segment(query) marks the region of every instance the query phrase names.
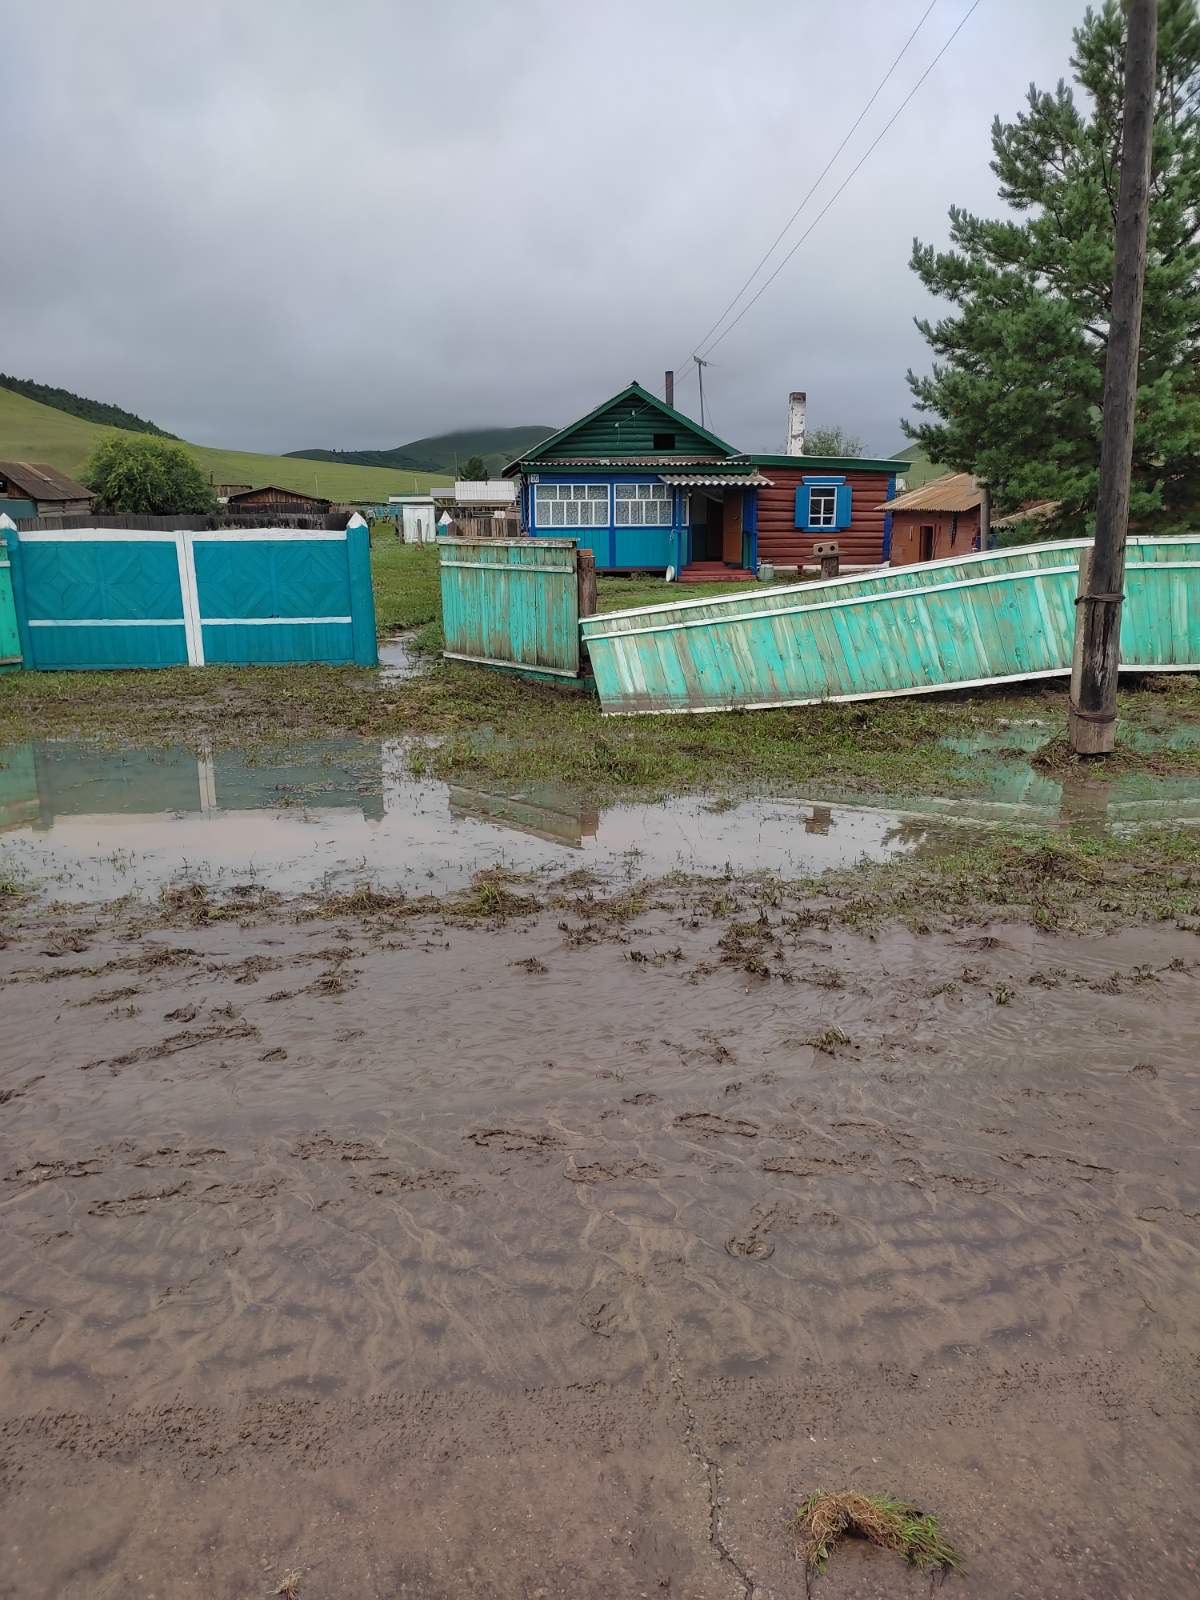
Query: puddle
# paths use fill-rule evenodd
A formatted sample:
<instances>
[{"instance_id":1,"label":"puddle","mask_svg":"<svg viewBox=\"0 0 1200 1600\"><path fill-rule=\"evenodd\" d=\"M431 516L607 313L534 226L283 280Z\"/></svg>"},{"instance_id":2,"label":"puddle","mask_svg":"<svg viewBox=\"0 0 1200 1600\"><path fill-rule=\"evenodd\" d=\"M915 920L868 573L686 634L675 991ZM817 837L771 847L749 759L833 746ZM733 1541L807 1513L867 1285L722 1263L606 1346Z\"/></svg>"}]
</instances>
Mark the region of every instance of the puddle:
<instances>
[{"instance_id":1,"label":"puddle","mask_svg":"<svg viewBox=\"0 0 1200 1600\"><path fill-rule=\"evenodd\" d=\"M393 634L378 642L378 656L381 682L391 683L409 680L419 675L424 670L425 664L411 649L411 636L407 634Z\"/></svg>"},{"instance_id":2,"label":"puddle","mask_svg":"<svg viewBox=\"0 0 1200 1600\"><path fill-rule=\"evenodd\" d=\"M109 751L82 743L44 740L0 751L0 842L4 871L37 879L51 897L75 902L157 890L167 883L196 879L215 884L252 880L286 893L373 877L414 892L447 892L464 886L483 868L557 872L584 865L611 876L769 871L800 877L867 861L879 862L962 838L962 828L1013 824L1097 828L1200 821L1200 777L1119 776L1110 781L1067 784L1009 756L984 773L979 796L913 796L885 808L846 800L759 798L730 802L689 795L658 804L616 804L600 809L574 790L551 784L501 787L413 778L404 741L317 741L293 749L284 764L229 751ZM1016 732L1035 749L1047 732L1031 726L1002 734L993 747L1012 749Z\"/></svg>"}]
</instances>

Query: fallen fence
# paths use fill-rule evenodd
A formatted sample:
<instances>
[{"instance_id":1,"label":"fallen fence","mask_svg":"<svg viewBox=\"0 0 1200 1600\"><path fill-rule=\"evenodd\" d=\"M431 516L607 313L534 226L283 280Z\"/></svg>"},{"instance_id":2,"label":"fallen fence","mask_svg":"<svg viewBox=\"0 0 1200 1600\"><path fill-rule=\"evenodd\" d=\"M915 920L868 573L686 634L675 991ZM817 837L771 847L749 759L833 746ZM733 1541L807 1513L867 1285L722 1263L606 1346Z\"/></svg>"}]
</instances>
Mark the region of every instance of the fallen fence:
<instances>
[{"instance_id":1,"label":"fallen fence","mask_svg":"<svg viewBox=\"0 0 1200 1600\"><path fill-rule=\"evenodd\" d=\"M1065 675L1071 668L1080 555L1089 541L1075 540L985 552L865 575L667 604L584 618L580 629L605 713L691 713L885 697ZM1122 670L1200 670L1200 536L1131 539L1121 629Z\"/></svg>"}]
</instances>

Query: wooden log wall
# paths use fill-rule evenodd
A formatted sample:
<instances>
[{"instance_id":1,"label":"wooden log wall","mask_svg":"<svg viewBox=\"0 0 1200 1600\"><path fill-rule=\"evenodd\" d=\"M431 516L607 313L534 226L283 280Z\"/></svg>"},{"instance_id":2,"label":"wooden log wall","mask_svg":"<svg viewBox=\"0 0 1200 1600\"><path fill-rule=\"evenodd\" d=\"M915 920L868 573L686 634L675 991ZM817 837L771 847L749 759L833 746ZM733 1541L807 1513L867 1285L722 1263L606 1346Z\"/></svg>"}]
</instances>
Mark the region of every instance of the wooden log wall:
<instances>
[{"instance_id":1,"label":"wooden log wall","mask_svg":"<svg viewBox=\"0 0 1200 1600\"><path fill-rule=\"evenodd\" d=\"M852 491L852 524L846 530L809 533L795 526L796 491L806 475L827 476L798 457L797 468L770 466L761 469L773 486L758 490L758 559L786 568L816 563L813 542L835 539L840 543L841 567L878 564L883 561L884 525L885 513L877 508L888 498L889 475L883 472L847 471L844 476Z\"/></svg>"}]
</instances>

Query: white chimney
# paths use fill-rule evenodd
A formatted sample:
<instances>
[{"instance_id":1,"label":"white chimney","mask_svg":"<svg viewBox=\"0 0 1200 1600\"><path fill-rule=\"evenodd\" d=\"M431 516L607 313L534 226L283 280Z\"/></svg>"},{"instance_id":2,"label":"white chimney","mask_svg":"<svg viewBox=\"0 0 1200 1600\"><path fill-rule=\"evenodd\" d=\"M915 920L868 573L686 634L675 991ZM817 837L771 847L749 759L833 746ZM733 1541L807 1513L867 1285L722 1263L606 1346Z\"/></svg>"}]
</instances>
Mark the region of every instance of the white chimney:
<instances>
[{"instance_id":1,"label":"white chimney","mask_svg":"<svg viewBox=\"0 0 1200 1600\"><path fill-rule=\"evenodd\" d=\"M806 392L794 391L789 394L788 411L788 425L786 454L790 456L804 455L806 428Z\"/></svg>"}]
</instances>

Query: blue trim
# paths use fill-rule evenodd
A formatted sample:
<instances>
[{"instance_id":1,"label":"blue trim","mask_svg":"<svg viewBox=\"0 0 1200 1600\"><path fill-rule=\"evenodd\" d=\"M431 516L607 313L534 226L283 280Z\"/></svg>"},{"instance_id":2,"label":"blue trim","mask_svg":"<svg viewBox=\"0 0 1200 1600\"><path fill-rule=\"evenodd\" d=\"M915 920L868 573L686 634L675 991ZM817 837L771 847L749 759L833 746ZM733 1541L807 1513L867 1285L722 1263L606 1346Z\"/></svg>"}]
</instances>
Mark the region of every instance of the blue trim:
<instances>
[{"instance_id":1,"label":"blue trim","mask_svg":"<svg viewBox=\"0 0 1200 1600\"><path fill-rule=\"evenodd\" d=\"M346 549L351 607L352 659L359 666L378 666L376 622L371 565L369 528L361 518L352 518L346 529ZM334 627L312 626L301 638L312 654L293 655L290 659L311 660L344 660L345 656L334 647L332 655L324 654L337 637ZM268 654L260 659L279 660L283 655ZM296 647L285 633L279 637ZM270 627L260 630L267 634L276 632ZM205 637L205 653L208 660L208 641Z\"/></svg>"},{"instance_id":2,"label":"blue trim","mask_svg":"<svg viewBox=\"0 0 1200 1600\"><path fill-rule=\"evenodd\" d=\"M892 536L892 511L886 511L884 517L882 559L884 563L890 563ZM889 476L886 500L890 502L895 497L896 489L896 474Z\"/></svg>"},{"instance_id":3,"label":"blue trim","mask_svg":"<svg viewBox=\"0 0 1200 1600\"><path fill-rule=\"evenodd\" d=\"M757 519L758 507L758 491L754 487L743 490L743 563L747 570L757 573L758 561Z\"/></svg>"}]
</instances>

